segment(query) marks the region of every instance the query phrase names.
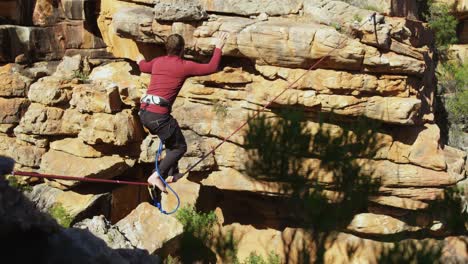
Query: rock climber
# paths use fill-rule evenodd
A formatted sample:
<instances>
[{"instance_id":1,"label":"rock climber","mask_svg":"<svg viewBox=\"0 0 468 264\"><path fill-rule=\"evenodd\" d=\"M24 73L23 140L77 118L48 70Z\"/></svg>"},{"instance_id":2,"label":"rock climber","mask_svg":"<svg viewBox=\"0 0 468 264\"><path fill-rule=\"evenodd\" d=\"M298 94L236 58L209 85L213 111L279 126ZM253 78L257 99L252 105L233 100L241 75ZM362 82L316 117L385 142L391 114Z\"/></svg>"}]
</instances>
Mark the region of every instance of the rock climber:
<instances>
[{"instance_id":1,"label":"rock climber","mask_svg":"<svg viewBox=\"0 0 468 264\"><path fill-rule=\"evenodd\" d=\"M161 176L166 177L166 182L170 183L178 180L183 174L179 173L178 168L178 162L187 150L187 144L177 121L171 116L171 108L186 78L193 76L207 75L217 71L221 57L223 47L228 36L227 33L221 32L215 40L215 48L210 61L206 64L202 64L183 59L185 43L183 37L178 34L172 34L166 39L165 44L167 55L146 61L140 53L136 60L139 66L141 72L151 73L151 79L146 94L142 97L139 115L143 125L149 130L151 134L157 135L164 144L166 149L166 155L159 165ZM160 178L156 169L148 179L148 183L159 188L161 191L166 193L166 187Z\"/></svg>"}]
</instances>

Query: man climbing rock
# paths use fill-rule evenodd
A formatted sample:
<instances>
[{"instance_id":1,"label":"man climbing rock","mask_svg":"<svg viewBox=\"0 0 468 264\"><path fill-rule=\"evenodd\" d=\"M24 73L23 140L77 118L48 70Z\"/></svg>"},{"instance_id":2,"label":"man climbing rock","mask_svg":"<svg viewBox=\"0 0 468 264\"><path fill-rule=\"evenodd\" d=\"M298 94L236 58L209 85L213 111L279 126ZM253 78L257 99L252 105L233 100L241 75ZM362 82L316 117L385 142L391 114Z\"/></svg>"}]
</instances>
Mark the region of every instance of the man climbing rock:
<instances>
[{"instance_id":1,"label":"man climbing rock","mask_svg":"<svg viewBox=\"0 0 468 264\"><path fill-rule=\"evenodd\" d=\"M183 59L184 51L184 40L181 35L176 34L170 35L166 40L165 44L167 55L155 58L150 61L145 61L141 53L137 58L137 62L141 71L152 75L146 94L141 101L140 114L140 118L144 126L153 134L157 135L163 141L166 148L166 153L165 158L161 161L159 166L160 172L167 182L175 182L183 175L178 172L178 162L187 150L187 145L185 139L177 122L171 115L171 108L186 78L193 76L207 75L216 72L221 58L221 50L227 38L227 33L220 33L216 40L215 48L210 62L206 64L201 64ZM159 188L161 191L166 192L165 186L156 170L148 179L148 183Z\"/></svg>"}]
</instances>

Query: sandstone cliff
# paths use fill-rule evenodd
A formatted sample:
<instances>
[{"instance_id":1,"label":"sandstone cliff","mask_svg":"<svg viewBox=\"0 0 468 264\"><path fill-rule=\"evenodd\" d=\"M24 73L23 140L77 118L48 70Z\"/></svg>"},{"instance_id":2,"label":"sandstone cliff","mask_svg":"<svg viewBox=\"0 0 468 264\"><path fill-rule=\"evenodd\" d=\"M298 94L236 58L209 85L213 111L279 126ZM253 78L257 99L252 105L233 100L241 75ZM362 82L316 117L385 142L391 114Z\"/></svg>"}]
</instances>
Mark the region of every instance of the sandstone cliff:
<instances>
[{"instance_id":1,"label":"sandstone cliff","mask_svg":"<svg viewBox=\"0 0 468 264\"><path fill-rule=\"evenodd\" d=\"M304 74L298 82L255 120L194 169L188 178L174 185L184 204L194 204L202 210L217 210L221 233L233 228L240 239L239 259L243 259L253 250L265 255L271 250L292 261L296 257L285 253L288 247L297 249L307 241L307 216L290 207L289 199L295 195L294 188L286 188L296 176L306 183L319 183L324 189L319 193L338 208L344 204L340 180L353 182L342 175L353 172L369 177L376 188L366 196L365 203L345 219L338 231L348 231L359 237L386 239L417 236L444 236L452 232L448 215L438 209L444 198L444 190L466 178L466 153L440 143L440 130L434 120L434 103L435 79L431 33L424 23L417 21L416 1L369 0L367 5L350 5L352 1L301 0L228 1L128 0L37 0L34 5L22 0L9 0L1 3L0 50L0 154L16 159L16 169L52 174L107 178L121 177L149 167L153 160L158 141L145 132L139 121L137 113L139 99L149 82L149 76L139 73L133 60L140 51L147 59L164 54L163 43L167 36L174 33L182 34L186 41L186 56L203 62L211 55L213 38L221 31L231 34L224 50L220 72L207 76L188 78L172 111L184 130L190 150L180 163L182 171L216 145L263 105ZM150 243L151 236L140 234L125 224L142 215L158 218L143 205L119 222L134 246L155 252L163 246ZM72 192L80 183L57 180L48 184ZM301 155L264 155L261 149L279 153L298 148ZM302 114L299 122L285 114L286 110ZM299 125L299 132L288 135L283 128ZM174 206L173 197L163 197L163 203L168 207ZM324 61L309 73L305 70L325 56ZM262 125L275 132L270 134L255 129ZM330 164L327 154L340 159L339 163ZM349 150L353 157L332 150ZM90 199L79 198L87 209ZM375 23L368 20L374 12L377 8ZM286 143L277 140L276 133L287 139ZM285 147L268 149L268 143ZM280 167L275 160L285 162Z\"/></svg>"}]
</instances>

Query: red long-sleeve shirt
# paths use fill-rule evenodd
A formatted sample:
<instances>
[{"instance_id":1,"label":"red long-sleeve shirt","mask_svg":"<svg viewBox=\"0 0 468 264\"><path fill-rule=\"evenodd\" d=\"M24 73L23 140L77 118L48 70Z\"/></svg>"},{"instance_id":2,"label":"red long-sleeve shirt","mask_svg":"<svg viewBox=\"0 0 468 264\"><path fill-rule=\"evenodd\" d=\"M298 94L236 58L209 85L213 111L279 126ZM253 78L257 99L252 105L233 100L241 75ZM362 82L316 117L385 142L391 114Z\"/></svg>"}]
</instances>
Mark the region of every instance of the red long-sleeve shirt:
<instances>
[{"instance_id":1,"label":"red long-sleeve shirt","mask_svg":"<svg viewBox=\"0 0 468 264\"><path fill-rule=\"evenodd\" d=\"M214 73L218 68L221 57L221 50L216 48L209 63L205 64L201 64L186 60L174 55L170 55L156 58L148 62L146 61L139 61L139 67L141 72L150 73L152 74L149 86L147 90L147 94L156 95L164 98L169 101L172 106L186 78L192 76L204 75ZM141 108L155 113L164 114L169 113L170 109L156 105L142 103Z\"/></svg>"}]
</instances>

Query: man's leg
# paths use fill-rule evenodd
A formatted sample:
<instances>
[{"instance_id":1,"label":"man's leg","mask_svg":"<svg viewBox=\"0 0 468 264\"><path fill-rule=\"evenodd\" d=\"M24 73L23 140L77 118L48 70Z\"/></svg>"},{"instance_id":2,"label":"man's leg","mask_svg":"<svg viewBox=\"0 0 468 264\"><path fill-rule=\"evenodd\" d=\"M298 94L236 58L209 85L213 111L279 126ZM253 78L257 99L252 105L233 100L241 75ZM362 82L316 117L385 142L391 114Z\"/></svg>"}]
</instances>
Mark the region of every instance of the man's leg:
<instances>
[{"instance_id":1,"label":"man's leg","mask_svg":"<svg viewBox=\"0 0 468 264\"><path fill-rule=\"evenodd\" d=\"M145 111L140 111L139 115L143 125L148 128L152 135L156 134L160 137L170 137L171 130L168 128L168 124L169 116L167 117L157 114ZM159 188L163 192L167 193L166 188L163 182L160 178L159 173L155 170L149 177L147 181L150 184Z\"/></svg>"},{"instance_id":2,"label":"man's leg","mask_svg":"<svg viewBox=\"0 0 468 264\"><path fill-rule=\"evenodd\" d=\"M173 134L165 141L166 151L166 156L161 162L159 167L162 175L167 176L170 171L175 172L177 169L178 162L183 156L187 150L187 145L185 139L179 126L176 120L172 119L170 125L173 126L174 130Z\"/></svg>"}]
</instances>

